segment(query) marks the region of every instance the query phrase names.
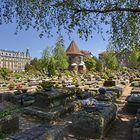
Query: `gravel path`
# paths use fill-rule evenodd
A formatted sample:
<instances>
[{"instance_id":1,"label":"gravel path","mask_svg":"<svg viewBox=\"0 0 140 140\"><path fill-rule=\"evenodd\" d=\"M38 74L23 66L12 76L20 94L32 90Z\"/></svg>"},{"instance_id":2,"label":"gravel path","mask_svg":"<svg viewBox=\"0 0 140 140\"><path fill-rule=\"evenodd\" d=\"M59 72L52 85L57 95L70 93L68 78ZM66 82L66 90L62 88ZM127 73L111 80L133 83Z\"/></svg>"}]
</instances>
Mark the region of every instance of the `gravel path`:
<instances>
[{"instance_id":1,"label":"gravel path","mask_svg":"<svg viewBox=\"0 0 140 140\"><path fill-rule=\"evenodd\" d=\"M117 100L118 110L118 114L116 120L113 124L111 128L108 133L104 139L105 140L132 140L132 127L134 122L135 116L135 115L130 114L125 111L125 102L126 102L125 100L128 95L129 95L132 88L128 86L126 86L126 88L124 90L123 94L120 98L120 99Z\"/></svg>"}]
</instances>

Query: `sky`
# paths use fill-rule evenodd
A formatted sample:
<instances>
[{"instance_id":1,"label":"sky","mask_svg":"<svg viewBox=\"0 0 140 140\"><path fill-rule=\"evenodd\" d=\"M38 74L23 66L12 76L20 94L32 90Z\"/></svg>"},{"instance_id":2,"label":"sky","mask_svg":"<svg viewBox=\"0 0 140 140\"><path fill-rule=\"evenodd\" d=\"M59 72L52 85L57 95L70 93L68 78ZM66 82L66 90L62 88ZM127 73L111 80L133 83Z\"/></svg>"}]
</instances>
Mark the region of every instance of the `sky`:
<instances>
[{"instance_id":1,"label":"sky","mask_svg":"<svg viewBox=\"0 0 140 140\"><path fill-rule=\"evenodd\" d=\"M36 32L38 31L32 29L25 31L24 29L20 31L19 31L17 35L14 34L16 30L16 24L14 23L10 23L12 24L4 24L0 25L0 49L5 49L9 50L20 51L24 52L27 49L25 48L29 48L30 53L32 58L36 57L39 58L41 57L41 53L43 49L44 49L48 46L55 46L56 41L58 37L59 36L54 33L56 32L55 30L51 31L55 34L53 37L47 38L47 34L46 36L44 35L41 39L39 36L39 32ZM71 34L70 39L69 37L66 33L62 34L64 39L65 48L67 48L73 39L75 41L80 50L85 50L89 51L94 55L96 56L103 51L105 51L108 44L108 41L106 33L105 35L104 33L105 41L103 40L101 35L96 33L93 36L93 38L90 38L86 41L79 38L76 32L75 32ZM104 27L104 31L106 28L108 27Z\"/></svg>"}]
</instances>

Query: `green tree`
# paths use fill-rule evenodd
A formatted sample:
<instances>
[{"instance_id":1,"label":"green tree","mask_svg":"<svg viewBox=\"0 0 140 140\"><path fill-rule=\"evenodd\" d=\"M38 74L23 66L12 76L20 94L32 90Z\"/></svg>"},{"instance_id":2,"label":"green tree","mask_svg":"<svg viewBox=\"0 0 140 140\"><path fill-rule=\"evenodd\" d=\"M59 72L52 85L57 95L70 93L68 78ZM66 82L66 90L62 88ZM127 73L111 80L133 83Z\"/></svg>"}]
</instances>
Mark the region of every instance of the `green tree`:
<instances>
[{"instance_id":1,"label":"green tree","mask_svg":"<svg viewBox=\"0 0 140 140\"><path fill-rule=\"evenodd\" d=\"M56 45L53 51L53 55L55 60L56 69L59 71L63 71L67 69L68 68L68 64L67 59L68 59L66 53L64 45L64 41L62 37L59 37L56 43Z\"/></svg>"},{"instance_id":2,"label":"green tree","mask_svg":"<svg viewBox=\"0 0 140 140\"><path fill-rule=\"evenodd\" d=\"M95 69L96 67L96 63L97 63L95 59L91 57L86 57L84 60L85 64L87 69L90 70L90 71Z\"/></svg>"},{"instance_id":3,"label":"green tree","mask_svg":"<svg viewBox=\"0 0 140 140\"><path fill-rule=\"evenodd\" d=\"M103 69L103 65L101 61L99 60L97 60L96 63L96 71L97 71L101 72Z\"/></svg>"},{"instance_id":4,"label":"green tree","mask_svg":"<svg viewBox=\"0 0 140 140\"><path fill-rule=\"evenodd\" d=\"M139 66L140 64L140 57L139 55L138 60Z\"/></svg>"},{"instance_id":5,"label":"green tree","mask_svg":"<svg viewBox=\"0 0 140 140\"><path fill-rule=\"evenodd\" d=\"M138 51L134 51L130 54L129 61L132 68L135 68L139 66L140 64L140 59L139 61L140 57L140 50Z\"/></svg>"},{"instance_id":6,"label":"green tree","mask_svg":"<svg viewBox=\"0 0 140 140\"><path fill-rule=\"evenodd\" d=\"M25 66L25 71L29 73L35 74L35 75L39 73L40 69L40 64L39 66L40 61L36 58L35 58L31 60L30 65L28 62Z\"/></svg>"},{"instance_id":7,"label":"green tree","mask_svg":"<svg viewBox=\"0 0 140 140\"><path fill-rule=\"evenodd\" d=\"M51 56L50 61L48 67L48 72L49 76L57 74L56 73L56 62L54 58L52 57Z\"/></svg>"},{"instance_id":8,"label":"green tree","mask_svg":"<svg viewBox=\"0 0 140 140\"><path fill-rule=\"evenodd\" d=\"M118 67L118 62L116 57L114 53L110 52L106 52L108 53L104 54L102 61L104 68L107 68L111 70L116 70Z\"/></svg>"},{"instance_id":9,"label":"green tree","mask_svg":"<svg viewBox=\"0 0 140 140\"><path fill-rule=\"evenodd\" d=\"M114 44L112 48L116 48L120 49L133 43L140 42L140 37L139 39L140 33L140 1L138 0L98 0L51 0L53 1L47 0L29 0L25 1L17 0L1 0L0 9L0 23L10 23L16 20L17 26L17 30L20 30L24 28L27 30L31 27L35 28L36 30L40 30L40 38L46 32L48 36L52 36L51 30L56 26L58 34L64 28L66 32L70 33L74 31L78 31L77 32L81 38L83 37L87 38L93 35L94 31L103 34L103 23L111 28L107 30L110 35L112 44Z\"/></svg>"},{"instance_id":10,"label":"green tree","mask_svg":"<svg viewBox=\"0 0 140 140\"><path fill-rule=\"evenodd\" d=\"M50 76L55 74L56 67L56 63L53 55L53 51L52 47L49 46L45 48L42 53L42 57L40 62L41 62L42 71L45 73L46 73Z\"/></svg>"},{"instance_id":11,"label":"green tree","mask_svg":"<svg viewBox=\"0 0 140 140\"><path fill-rule=\"evenodd\" d=\"M26 63L25 68L25 70L26 72L30 70L31 68L32 70L32 66L28 63Z\"/></svg>"},{"instance_id":12,"label":"green tree","mask_svg":"<svg viewBox=\"0 0 140 140\"><path fill-rule=\"evenodd\" d=\"M37 71L38 67L38 60L39 59L35 58L31 60L30 65L34 66L34 67Z\"/></svg>"},{"instance_id":13,"label":"green tree","mask_svg":"<svg viewBox=\"0 0 140 140\"><path fill-rule=\"evenodd\" d=\"M5 68L0 68L0 74L4 80L5 79L9 77L7 76L10 76L10 72L11 73L9 69Z\"/></svg>"}]
</instances>

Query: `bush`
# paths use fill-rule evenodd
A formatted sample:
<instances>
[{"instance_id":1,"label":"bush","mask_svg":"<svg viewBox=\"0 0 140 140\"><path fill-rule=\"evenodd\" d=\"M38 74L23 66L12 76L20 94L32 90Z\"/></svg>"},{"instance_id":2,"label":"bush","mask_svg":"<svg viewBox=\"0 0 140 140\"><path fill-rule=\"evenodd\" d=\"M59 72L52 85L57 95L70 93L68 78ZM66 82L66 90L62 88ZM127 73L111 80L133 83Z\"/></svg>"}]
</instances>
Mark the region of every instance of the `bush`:
<instances>
[{"instance_id":1,"label":"bush","mask_svg":"<svg viewBox=\"0 0 140 140\"><path fill-rule=\"evenodd\" d=\"M49 89L53 87L53 84L49 81L43 81L43 82L38 85L40 85L42 89Z\"/></svg>"},{"instance_id":2,"label":"bush","mask_svg":"<svg viewBox=\"0 0 140 140\"><path fill-rule=\"evenodd\" d=\"M15 88L15 83L13 82L11 82L8 86L9 89L12 90Z\"/></svg>"},{"instance_id":3,"label":"bush","mask_svg":"<svg viewBox=\"0 0 140 140\"><path fill-rule=\"evenodd\" d=\"M66 76L71 76L71 72L69 70L65 70L64 72Z\"/></svg>"},{"instance_id":4,"label":"bush","mask_svg":"<svg viewBox=\"0 0 140 140\"><path fill-rule=\"evenodd\" d=\"M108 75L106 73L102 73L101 76L103 79L108 79Z\"/></svg>"}]
</instances>

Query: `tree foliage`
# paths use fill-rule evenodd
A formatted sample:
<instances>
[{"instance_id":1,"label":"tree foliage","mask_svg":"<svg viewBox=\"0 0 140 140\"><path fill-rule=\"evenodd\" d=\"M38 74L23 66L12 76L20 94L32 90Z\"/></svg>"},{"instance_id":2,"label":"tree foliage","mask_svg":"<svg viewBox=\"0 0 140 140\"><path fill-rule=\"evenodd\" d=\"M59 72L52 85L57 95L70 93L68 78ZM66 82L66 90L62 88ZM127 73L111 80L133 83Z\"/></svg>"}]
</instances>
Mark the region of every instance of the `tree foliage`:
<instances>
[{"instance_id":1,"label":"tree foliage","mask_svg":"<svg viewBox=\"0 0 140 140\"><path fill-rule=\"evenodd\" d=\"M39 73L40 71L41 73L41 68L39 59L35 58L32 60L31 59L30 65L28 62L25 66L25 71L31 74L35 74L35 75Z\"/></svg>"},{"instance_id":2,"label":"tree foliage","mask_svg":"<svg viewBox=\"0 0 140 140\"><path fill-rule=\"evenodd\" d=\"M104 67L111 70L116 70L118 67L118 61L115 54L110 52L109 52L105 54L104 55L102 61Z\"/></svg>"},{"instance_id":3,"label":"tree foliage","mask_svg":"<svg viewBox=\"0 0 140 140\"><path fill-rule=\"evenodd\" d=\"M4 80L5 79L8 78L9 74L10 76L11 71L9 69L5 68L0 68L0 74Z\"/></svg>"},{"instance_id":4,"label":"tree foliage","mask_svg":"<svg viewBox=\"0 0 140 140\"><path fill-rule=\"evenodd\" d=\"M95 63L97 63L96 66L96 71L102 72L101 71L103 70L103 66L101 61L99 60Z\"/></svg>"},{"instance_id":5,"label":"tree foliage","mask_svg":"<svg viewBox=\"0 0 140 140\"><path fill-rule=\"evenodd\" d=\"M88 70L94 70L96 67L96 60L94 58L90 57L86 57L84 60L86 67Z\"/></svg>"},{"instance_id":6,"label":"tree foliage","mask_svg":"<svg viewBox=\"0 0 140 140\"><path fill-rule=\"evenodd\" d=\"M136 45L135 45L131 47L131 51L129 59L130 66L133 68L138 68L136 67L140 66L140 47Z\"/></svg>"},{"instance_id":7,"label":"tree foliage","mask_svg":"<svg viewBox=\"0 0 140 140\"><path fill-rule=\"evenodd\" d=\"M68 63L67 58L68 60L66 53L64 45L64 41L62 37L59 37L56 43L56 45L54 49L53 54L56 64L56 69L59 71L63 70L62 71L68 68Z\"/></svg>"},{"instance_id":8,"label":"tree foliage","mask_svg":"<svg viewBox=\"0 0 140 140\"><path fill-rule=\"evenodd\" d=\"M56 69L55 65L55 61L53 57L53 47L48 46L42 51L42 55L41 59L38 60L38 65L37 70L41 72L41 73L48 74L50 77L50 75L54 75L55 73L55 67Z\"/></svg>"},{"instance_id":9,"label":"tree foliage","mask_svg":"<svg viewBox=\"0 0 140 140\"><path fill-rule=\"evenodd\" d=\"M57 29L58 34L61 30L61 29L65 29L68 33L70 33L76 30L80 37L83 38L85 37L86 39L90 36L92 37L94 32L103 33L102 24L109 25L110 29L107 33L110 33L111 41L114 49L120 49L125 46L130 44L140 42L140 0L39 0L0 0L0 23L10 23L16 20L17 26L17 31L25 28L27 31L31 27L35 28L36 30L40 30L40 38L43 34L52 35L50 31L54 28L58 28Z\"/></svg>"},{"instance_id":10,"label":"tree foliage","mask_svg":"<svg viewBox=\"0 0 140 140\"><path fill-rule=\"evenodd\" d=\"M59 37L56 43L55 47L52 47L48 46L42 51L42 55L41 59L34 58L30 63L31 64L26 64L25 69L25 70L29 72L29 71L33 72L34 70L34 72L38 71L42 73L48 74L50 76L56 74L56 71L60 72L65 70L69 67L68 66L67 58L64 45L64 41L62 37Z\"/></svg>"}]
</instances>

